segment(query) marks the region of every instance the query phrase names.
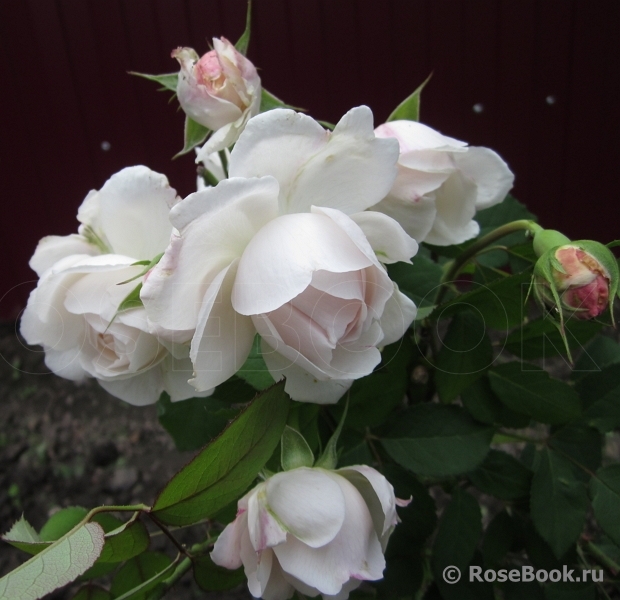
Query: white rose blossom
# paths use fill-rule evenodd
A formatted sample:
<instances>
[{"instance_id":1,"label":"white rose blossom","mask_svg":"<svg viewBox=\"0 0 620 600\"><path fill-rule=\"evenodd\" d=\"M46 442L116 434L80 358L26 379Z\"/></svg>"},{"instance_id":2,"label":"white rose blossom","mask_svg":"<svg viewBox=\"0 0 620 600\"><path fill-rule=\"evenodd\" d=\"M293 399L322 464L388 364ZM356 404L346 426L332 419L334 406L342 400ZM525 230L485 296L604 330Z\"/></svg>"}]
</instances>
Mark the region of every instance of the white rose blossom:
<instances>
[{"instance_id":1,"label":"white rose blossom","mask_svg":"<svg viewBox=\"0 0 620 600\"><path fill-rule=\"evenodd\" d=\"M40 277L37 287L31 294L21 321L21 332L27 343L43 345L46 365L56 374L71 380L80 381L94 376L108 392L132 404L142 405L156 402L162 391L167 391L174 401L196 396L196 390L186 383L192 371L187 348L171 343L163 345L151 334L144 307L136 307L117 313L118 306L140 282L140 278L118 285L139 275L145 267L132 263L150 260L165 250L173 230L168 218L169 207L176 201L176 191L169 186L166 177L142 166L125 168L110 178L100 190L90 192L79 209L78 218L81 222L79 233L66 236L48 236L40 241L30 264Z\"/></svg>"},{"instance_id":2,"label":"white rose blossom","mask_svg":"<svg viewBox=\"0 0 620 600\"><path fill-rule=\"evenodd\" d=\"M239 500L236 519L225 528L216 542L211 557L216 564L231 569L243 566L251 595L269 600L285 600L292 597L295 590L311 597L321 594L325 600L345 600L363 581L381 579L385 568L384 552L390 535L398 521L395 505L406 506L409 502L395 498L393 487L382 475L371 467L361 465L347 467L335 471L303 467L279 473L261 483Z\"/></svg>"},{"instance_id":3,"label":"white rose blossom","mask_svg":"<svg viewBox=\"0 0 620 600\"><path fill-rule=\"evenodd\" d=\"M267 112L251 119L230 155L229 179L187 197L172 208L169 216L178 232L159 264L154 268L140 293L150 319L163 331L173 332L178 340L192 341L190 354L196 375L191 382L198 390L207 390L229 379L246 361L257 331L262 337L262 352L274 379L287 378L286 391L296 400L323 403L336 402L357 378L370 374L381 359L378 347L398 341L415 317L415 306L390 279L383 264L411 259L418 247L396 221L378 212L365 211L388 193L395 178L398 147L395 141L376 139L372 129L372 112L366 107L359 107L346 114L331 133L309 117L284 108Z\"/></svg>"},{"instance_id":4,"label":"white rose blossom","mask_svg":"<svg viewBox=\"0 0 620 600\"><path fill-rule=\"evenodd\" d=\"M213 38L213 49L201 57L191 48L178 48L172 52L172 57L177 59L181 66L177 87L177 96L184 111L191 119L214 132L199 155L201 161L203 152L205 156L230 146L234 143L250 118L259 113L261 98L261 82L255 67L251 62L235 49L234 45L224 38Z\"/></svg>"},{"instance_id":5,"label":"white rose blossom","mask_svg":"<svg viewBox=\"0 0 620 600\"><path fill-rule=\"evenodd\" d=\"M477 211L494 205L502 201L513 185L514 176L500 156L490 149L481 147L469 147L466 143L443 135L429 127L418 122L402 120L385 123L374 130L378 138L395 138L399 143L398 175L392 188L383 200L371 209L382 212L397 220L415 240L441 246L461 243L476 236L480 229L474 218Z\"/></svg>"}]
</instances>

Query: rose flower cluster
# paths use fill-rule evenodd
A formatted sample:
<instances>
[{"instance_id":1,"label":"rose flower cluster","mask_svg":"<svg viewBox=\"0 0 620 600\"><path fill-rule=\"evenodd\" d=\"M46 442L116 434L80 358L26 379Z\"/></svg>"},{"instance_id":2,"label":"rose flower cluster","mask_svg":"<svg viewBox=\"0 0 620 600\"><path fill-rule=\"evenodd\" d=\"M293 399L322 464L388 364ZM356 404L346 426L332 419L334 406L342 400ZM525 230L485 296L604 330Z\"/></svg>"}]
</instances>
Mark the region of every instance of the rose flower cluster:
<instances>
[{"instance_id":1,"label":"rose flower cluster","mask_svg":"<svg viewBox=\"0 0 620 600\"><path fill-rule=\"evenodd\" d=\"M196 159L207 167L219 163L221 181L180 199L165 177L143 166L129 167L112 176L99 191L90 191L79 209L77 234L42 238L30 263L40 278L22 318L21 332L28 343L42 345L47 366L58 375L78 382L93 376L110 394L136 405L154 404L165 390L173 402L211 393L243 367L258 334L265 363L276 381L286 377L285 390L293 400L323 404L336 403L356 380L372 373L381 360L381 348L400 339L416 318L416 306L390 278L386 264L411 261L423 240L436 245L459 244L479 234L475 212L502 201L514 181L512 173L496 153L445 136L415 121L392 121L374 129L372 111L363 105L347 112L331 132L309 116L286 108L260 113L261 84L255 67L224 38L213 41L213 50L201 57L188 47L173 51L181 66L176 95L189 117L213 132ZM345 598L361 581L381 579L385 564L383 552L396 521L394 490L384 477L368 466L332 470L306 467L273 475L239 500L237 518L222 532L212 556L215 563L231 568L244 567L252 594L269 599L290 598L295 591L335 599ZM578 277L589 264L577 250L570 270L558 285Z\"/></svg>"}]
</instances>

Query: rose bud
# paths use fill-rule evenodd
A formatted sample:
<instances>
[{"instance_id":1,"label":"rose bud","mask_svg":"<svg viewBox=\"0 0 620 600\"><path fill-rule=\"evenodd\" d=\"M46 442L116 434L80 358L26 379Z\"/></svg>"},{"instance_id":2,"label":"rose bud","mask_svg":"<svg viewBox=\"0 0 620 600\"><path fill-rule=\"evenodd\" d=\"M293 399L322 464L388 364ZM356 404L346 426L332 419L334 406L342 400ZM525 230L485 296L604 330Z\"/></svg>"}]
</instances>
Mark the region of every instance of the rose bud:
<instances>
[{"instance_id":1,"label":"rose bud","mask_svg":"<svg viewBox=\"0 0 620 600\"><path fill-rule=\"evenodd\" d=\"M393 487L382 475L371 467L361 465L335 470L303 467L279 473L261 483L239 500L237 518L226 527L216 542L211 557L216 564L231 569L244 568L252 596L275 600L284 600L292 597L295 590L310 597L322 594L324 598L343 600L365 580L377 580L382 578L385 567L384 551L389 537L398 521L395 506L406 506L409 502L395 498Z\"/></svg>"},{"instance_id":2,"label":"rose bud","mask_svg":"<svg viewBox=\"0 0 620 600\"><path fill-rule=\"evenodd\" d=\"M559 308L562 320L564 311L577 318L583 320L595 318L602 314L613 299L617 292L619 275L617 262L609 249L600 243L588 240L573 242L558 232L547 230L536 234L533 247L540 257L535 267L534 292L540 303Z\"/></svg>"},{"instance_id":3,"label":"rose bud","mask_svg":"<svg viewBox=\"0 0 620 600\"><path fill-rule=\"evenodd\" d=\"M228 147L236 141L248 120L259 112L261 96L261 82L254 65L235 49L234 45L224 38L213 38L214 49L199 57L192 48L178 48L172 52L172 57L177 59L181 66L177 87L177 95L182 108L188 116L196 122L215 132L206 144L206 155Z\"/></svg>"}]
</instances>

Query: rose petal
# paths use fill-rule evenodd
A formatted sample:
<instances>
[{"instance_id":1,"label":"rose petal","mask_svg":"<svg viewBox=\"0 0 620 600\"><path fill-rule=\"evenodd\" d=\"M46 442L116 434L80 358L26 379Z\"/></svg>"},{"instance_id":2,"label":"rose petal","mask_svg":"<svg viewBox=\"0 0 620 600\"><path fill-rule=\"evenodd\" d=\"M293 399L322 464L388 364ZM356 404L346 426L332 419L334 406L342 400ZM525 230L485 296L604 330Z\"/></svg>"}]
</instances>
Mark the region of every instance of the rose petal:
<instances>
[{"instance_id":1,"label":"rose petal","mask_svg":"<svg viewBox=\"0 0 620 600\"><path fill-rule=\"evenodd\" d=\"M388 345L401 339L405 332L414 320L417 313L417 307L410 299L398 290L398 286L394 283L394 291L392 296L386 303L379 322L384 334L383 345Z\"/></svg>"},{"instance_id":2,"label":"rose petal","mask_svg":"<svg viewBox=\"0 0 620 600\"><path fill-rule=\"evenodd\" d=\"M243 533L247 531L247 515L245 512L240 515L231 523L226 526L215 542L213 550L210 555L215 564L232 570L237 569L242 566L241 553L241 544Z\"/></svg>"},{"instance_id":3,"label":"rose petal","mask_svg":"<svg viewBox=\"0 0 620 600\"><path fill-rule=\"evenodd\" d=\"M153 368L128 378L107 380L98 379L99 384L107 391L114 396L136 406L143 406L155 403L159 398L163 389L161 374L157 368Z\"/></svg>"},{"instance_id":4,"label":"rose petal","mask_svg":"<svg viewBox=\"0 0 620 600\"><path fill-rule=\"evenodd\" d=\"M99 249L87 242L82 236L76 234L72 234L67 236L47 236L41 239L38 244L34 254L29 262L29 266L36 272L39 277L42 277L45 271L54 265L58 261L71 255L95 255L100 253Z\"/></svg>"}]
</instances>

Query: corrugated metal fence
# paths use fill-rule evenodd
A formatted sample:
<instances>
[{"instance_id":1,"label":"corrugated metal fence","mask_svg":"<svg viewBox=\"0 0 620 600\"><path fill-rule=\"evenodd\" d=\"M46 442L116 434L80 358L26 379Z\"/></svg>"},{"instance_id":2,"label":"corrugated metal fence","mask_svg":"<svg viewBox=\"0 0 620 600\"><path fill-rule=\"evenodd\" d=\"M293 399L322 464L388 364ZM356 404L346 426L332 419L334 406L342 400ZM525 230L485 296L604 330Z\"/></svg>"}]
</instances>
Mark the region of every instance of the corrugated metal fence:
<instances>
[{"instance_id":1,"label":"corrugated metal fence","mask_svg":"<svg viewBox=\"0 0 620 600\"><path fill-rule=\"evenodd\" d=\"M614 0L356 0L255 0L250 58L259 66L265 87L289 103L307 108L314 117L335 121L350 107L365 103L374 110L377 124L432 71L433 77L423 96L422 121L451 136L498 150L517 175L515 192L544 222L577 237L593 237L606 241L620 236L617 184L620 167L620 2ZM0 64L2 89L2 174L0 316L16 317L35 279L26 264L39 238L48 234L66 234L76 230L75 213L85 194L124 166L141 163L166 174L181 195L192 191L195 179L192 157L169 161L182 144L183 117L154 84L128 75L127 70L156 73L176 71L170 52L175 46L192 45L200 54L208 49L210 37L223 35L235 41L244 28L245 0L3 0L0 4Z\"/></svg>"}]
</instances>

